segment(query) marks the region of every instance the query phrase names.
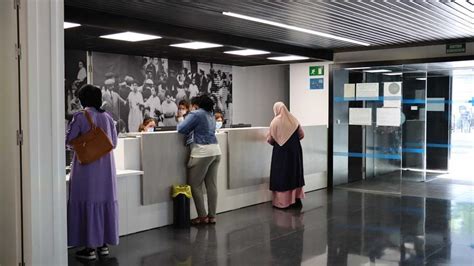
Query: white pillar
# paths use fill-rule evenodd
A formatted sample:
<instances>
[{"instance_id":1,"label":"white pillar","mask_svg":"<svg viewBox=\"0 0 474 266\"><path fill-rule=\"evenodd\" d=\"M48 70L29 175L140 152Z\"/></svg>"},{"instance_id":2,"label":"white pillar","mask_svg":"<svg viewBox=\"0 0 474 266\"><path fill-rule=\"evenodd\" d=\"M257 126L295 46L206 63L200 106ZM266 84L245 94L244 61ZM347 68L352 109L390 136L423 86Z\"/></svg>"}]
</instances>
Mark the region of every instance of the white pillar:
<instances>
[{"instance_id":1,"label":"white pillar","mask_svg":"<svg viewBox=\"0 0 474 266\"><path fill-rule=\"evenodd\" d=\"M65 161L64 138L65 127L64 108L64 54L63 19L64 13L63 0L21 0L20 33L23 51L21 75L23 96L22 98L25 134L24 182L25 234L25 259L27 265L43 265L60 266L67 265L67 255Z\"/></svg>"}]
</instances>

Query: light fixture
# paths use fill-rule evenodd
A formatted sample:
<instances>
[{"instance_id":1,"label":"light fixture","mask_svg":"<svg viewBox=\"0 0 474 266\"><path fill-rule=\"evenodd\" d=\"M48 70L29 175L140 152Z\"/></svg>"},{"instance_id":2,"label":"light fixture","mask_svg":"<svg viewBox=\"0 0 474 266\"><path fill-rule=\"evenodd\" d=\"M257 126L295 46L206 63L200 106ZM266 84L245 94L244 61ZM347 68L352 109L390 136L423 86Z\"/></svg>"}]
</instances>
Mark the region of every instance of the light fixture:
<instances>
[{"instance_id":1,"label":"light fixture","mask_svg":"<svg viewBox=\"0 0 474 266\"><path fill-rule=\"evenodd\" d=\"M224 45L210 43L202 42L189 42L187 43L172 44L169 46L176 47L190 49L203 49L210 48L221 47Z\"/></svg>"},{"instance_id":2,"label":"light fixture","mask_svg":"<svg viewBox=\"0 0 474 266\"><path fill-rule=\"evenodd\" d=\"M370 44L368 43L358 41L342 37L340 37L330 34L320 32L302 28L281 23L271 21L254 17L244 15L231 12L222 12L223 15L229 16L242 19L256 22L269 25L287 29L306 33L319 36L338 40L342 41L361 45L366 46L370 46Z\"/></svg>"},{"instance_id":3,"label":"light fixture","mask_svg":"<svg viewBox=\"0 0 474 266\"><path fill-rule=\"evenodd\" d=\"M416 78L416 80L425 81L428 79L426 78Z\"/></svg>"},{"instance_id":4,"label":"light fixture","mask_svg":"<svg viewBox=\"0 0 474 266\"><path fill-rule=\"evenodd\" d=\"M345 68L345 70L360 70L369 69L372 67L355 67L351 68Z\"/></svg>"},{"instance_id":5,"label":"light fixture","mask_svg":"<svg viewBox=\"0 0 474 266\"><path fill-rule=\"evenodd\" d=\"M100 38L110 39L117 40L133 42L145 41L150 40L159 39L163 38L159 36L145 34L132 32L124 32L122 33L112 34L100 36Z\"/></svg>"},{"instance_id":6,"label":"light fixture","mask_svg":"<svg viewBox=\"0 0 474 266\"><path fill-rule=\"evenodd\" d=\"M391 72L391 70L383 69L376 69L372 70L365 70L362 72L373 73L382 73Z\"/></svg>"},{"instance_id":7,"label":"light fixture","mask_svg":"<svg viewBox=\"0 0 474 266\"><path fill-rule=\"evenodd\" d=\"M63 28L66 29L77 27L81 26L81 24L68 22L64 22Z\"/></svg>"},{"instance_id":8,"label":"light fixture","mask_svg":"<svg viewBox=\"0 0 474 266\"><path fill-rule=\"evenodd\" d=\"M226 51L223 53L229 54L245 56L256 55L267 54L271 53L269 52L260 50L248 49L244 49L244 50Z\"/></svg>"},{"instance_id":9,"label":"light fixture","mask_svg":"<svg viewBox=\"0 0 474 266\"><path fill-rule=\"evenodd\" d=\"M404 74L401 72L392 72L390 73L385 73L382 75L393 76L398 76Z\"/></svg>"},{"instance_id":10,"label":"light fixture","mask_svg":"<svg viewBox=\"0 0 474 266\"><path fill-rule=\"evenodd\" d=\"M266 58L270 60L283 61L287 61L304 60L309 59L309 57L299 56L294 55L290 55L288 56L270 57Z\"/></svg>"}]
</instances>

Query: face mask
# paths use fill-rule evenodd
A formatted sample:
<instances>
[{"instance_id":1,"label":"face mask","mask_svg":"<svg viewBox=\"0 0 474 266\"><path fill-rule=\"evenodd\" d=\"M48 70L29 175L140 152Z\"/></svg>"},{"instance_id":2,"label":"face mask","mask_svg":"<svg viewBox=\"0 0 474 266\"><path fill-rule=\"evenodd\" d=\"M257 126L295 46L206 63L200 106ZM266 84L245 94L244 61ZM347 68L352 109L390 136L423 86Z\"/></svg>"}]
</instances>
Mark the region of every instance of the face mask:
<instances>
[{"instance_id":1,"label":"face mask","mask_svg":"<svg viewBox=\"0 0 474 266\"><path fill-rule=\"evenodd\" d=\"M147 129L147 132L154 132L154 128L152 127L151 127Z\"/></svg>"},{"instance_id":2,"label":"face mask","mask_svg":"<svg viewBox=\"0 0 474 266\"><path fill-rule=\"evenodd\" d=\"M216 129L218 129L222 128L223 124L223 122L217 121L216 124Z\"/></svg>"}]
</instances>

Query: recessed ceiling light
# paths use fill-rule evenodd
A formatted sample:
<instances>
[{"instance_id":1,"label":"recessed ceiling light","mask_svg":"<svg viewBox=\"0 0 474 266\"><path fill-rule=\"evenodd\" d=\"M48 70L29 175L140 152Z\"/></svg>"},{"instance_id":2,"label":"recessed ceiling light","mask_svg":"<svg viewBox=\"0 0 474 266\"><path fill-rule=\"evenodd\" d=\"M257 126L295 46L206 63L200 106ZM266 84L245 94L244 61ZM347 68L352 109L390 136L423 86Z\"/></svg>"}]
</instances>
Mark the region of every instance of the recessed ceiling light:
<instances>
[{"instance_id":1,"label":"recessed ceiling light","mask_svg":"<svg viewBox=\"0 0 474 266\"><path fill-rule=\"evenodd\" d=\"M202 42L187 42L189 43L172 44L169 46L176 47L190 49L203 49L210 48L221 47L224 45L210 43Z\"/></svg>"},{"instance_id":2,"label":"recessed ceiling light","mask_svg":"<svg viewBox=\"0 0 474 266\"><path fill-rule=\"evenodd\" d=\"M401 72L392 72L390 73L385 73L382 75L392 76L396 76L404 74Z\"/></svg>"},{"instance_id":3,"label":"recessed ceiling light","mask_svg":"<svg viewBox=\"0 0 474 266\"><path fill-rule=\"evenodd\" d=\"M100 38L110 39L117 40L133 42L145 41L148 40L160 39L163 37L152 35L144 34L132 32L122 32L124 33L120 33L107 35L100 36Z\"/></svg>"},{"instance_id":4,"label":"recessed ceiling light","mask_svg":"<svg viewBox=\"0 0 474 266\"><path fill-rule=\"evenodd\" d=\"M345 70L360 70L369 69L372 67L356 67L352 68L345 68Z\"/></svg>"},{"instance_id":5,"label":"recessed ceiling light","mask_svg":"<svg viewBox=\"0 0 474 266\"><path fill-rule=\"evenodd\" d=\"M64 22L64 24L63 28L66 29L77 27L81 26L81 24L76 23Z\"/></svg>"},{"instance_id":6,"label":"recessed ceiling light","mask_svg":"<svg viewBox=\"0 0 474 266\"><path fill-rule=\"evenodd\" d=\"M299 56L294 55L290 55L288 56L270 57L266 58L270 60L284 61L288 61L303 60L309 59L309 57Z\"/></svg>"},{"instance_id":7,"label":"recessed ceiling light","mask_svg":"<svg viewBox=\"0 0 474 266\"><path fill-rule=\"evenodd\" d=\"M371 73L379 73L392 72L391 70L383 69L376 69L372 70L364 70L364 72Z\"/></svg>"},{"instance_id":8,"label":"recessed ceiling light","mask_svg":"<svg viewBox=\"0 0 474 266\"><path fill-rule=\"evenodd\" d=\"M229 54L245 56L254 55L269 54L270 52L259 50L250 49L246 49L244 50L226 51L223 53Z\"/></svg>"},{"instance_id":9,"label":"recessed ceiling light","mask_svg":"<svg viewBox=\"0 0 474 266\"><path fill-rule=\"evenodd\" d=\"M231 12L222 12L223 15L234 17L242 19L256 22L269 25L287 29L293 30L310 34L319 36L338 40L365 46L370 46L370 44L368 43L358 41L325 33L320 32L302 28L281 23L271 21L244 15Z\"/></svg>"}]
</instances>

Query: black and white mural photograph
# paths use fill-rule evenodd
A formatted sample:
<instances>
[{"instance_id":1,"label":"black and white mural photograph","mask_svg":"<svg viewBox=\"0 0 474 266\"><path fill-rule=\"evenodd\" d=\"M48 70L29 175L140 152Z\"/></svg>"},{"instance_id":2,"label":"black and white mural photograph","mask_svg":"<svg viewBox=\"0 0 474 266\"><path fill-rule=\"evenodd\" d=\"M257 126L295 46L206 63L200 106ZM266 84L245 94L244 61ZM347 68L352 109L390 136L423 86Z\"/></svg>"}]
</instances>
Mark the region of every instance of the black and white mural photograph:
<instances>
[{"instance_id":1,"label":"black and white mural photograph","mask_svg":"<svg viewBox=\"0 0 474 266\"><path fill-rule=\"evenodd\" d=\"M223 114L227 125L231 125L232 109L232 66L218 64L188 61L169 60L165 58L147 57L91 52L91 64L92 74L90 78L91 83L102 88L103 108L110 113L116 122L118 133L138 132L140 124L147 118L154 118L158 126L173 127L177 125L178 106L182 103L189 103L192 98L200 94L209 94L215 101L215 111ZM79 62L75 65L67 65L67 72L76 72L76 78L69 86L66 99L68 108L67 113L71 114L81 109L74 92L87 81L80 79L84 74ZM83 66L85 71L87 66Z\"/></svg>"}]
</instances>

